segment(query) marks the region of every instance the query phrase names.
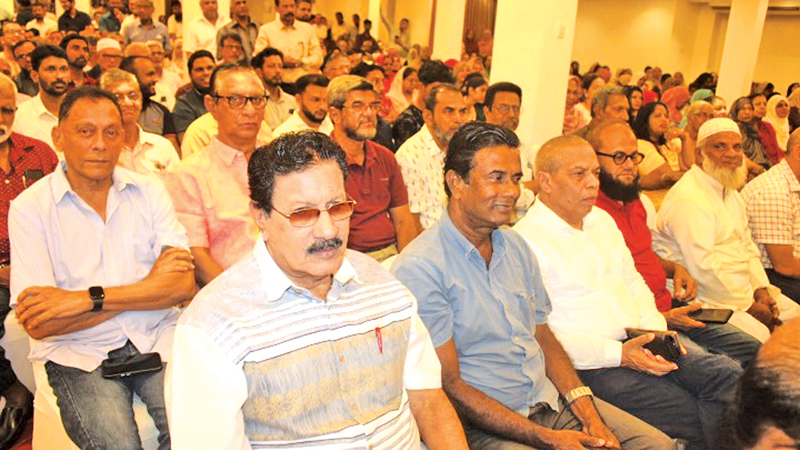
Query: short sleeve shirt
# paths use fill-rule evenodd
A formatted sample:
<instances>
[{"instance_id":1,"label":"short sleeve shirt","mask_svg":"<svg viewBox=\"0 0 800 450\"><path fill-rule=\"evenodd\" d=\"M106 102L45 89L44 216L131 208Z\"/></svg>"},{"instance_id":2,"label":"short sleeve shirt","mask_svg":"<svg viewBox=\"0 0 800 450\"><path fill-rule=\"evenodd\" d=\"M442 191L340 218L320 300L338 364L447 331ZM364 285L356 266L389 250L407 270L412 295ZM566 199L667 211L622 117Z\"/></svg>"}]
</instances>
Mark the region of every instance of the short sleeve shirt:
<instances>
[{"instance_id":1,"label":"short sleeve shirt","mask_svg":"<svg viewBox=\"0 0 800 450\"><path fill-rule=\"evenodd\" d=\"M421 130L402 145L396 153L397 160L400 165L408 191L409 199L409 206L412 213L419 214L422 226L427 229L435 223L441 216L447 202L447 197L444 187L444 177L443 173L445 153L437 145L426 124Z\"/></svg>"}]
</instances>

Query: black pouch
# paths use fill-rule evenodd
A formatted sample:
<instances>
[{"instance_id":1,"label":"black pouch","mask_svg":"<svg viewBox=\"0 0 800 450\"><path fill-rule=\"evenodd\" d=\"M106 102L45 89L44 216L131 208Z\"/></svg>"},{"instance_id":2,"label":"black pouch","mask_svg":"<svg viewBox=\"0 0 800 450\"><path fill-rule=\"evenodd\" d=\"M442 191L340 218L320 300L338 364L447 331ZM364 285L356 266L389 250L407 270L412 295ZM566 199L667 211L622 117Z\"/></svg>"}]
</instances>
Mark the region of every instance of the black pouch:
<instances>
[{"instance_id":1,"label":"black pouch","mask_svg":"<svg viewBox=\"0 0 800 450\"><path fill-rule=\"evenodd\" d=\"M651 341L643 346L655 355L661 355L666 361L675 362L681 355L681 347L677 333L673 331L663 331L626 328L628 340L633 339L642 335L652 333L656 337Z\"/></svg>"},{"instance_id":2,"label":"black pouch","mask_svg":"<svg viewBox=\"0 0 800 450\"><path fill-rule=\"evenodd\" d=\"M106 359L101 364L101 374L103 378L111 379L146 373L162 371L163 364L159 353L153 352L134 355L122 358Z\"/></svg>"}]
</instances>

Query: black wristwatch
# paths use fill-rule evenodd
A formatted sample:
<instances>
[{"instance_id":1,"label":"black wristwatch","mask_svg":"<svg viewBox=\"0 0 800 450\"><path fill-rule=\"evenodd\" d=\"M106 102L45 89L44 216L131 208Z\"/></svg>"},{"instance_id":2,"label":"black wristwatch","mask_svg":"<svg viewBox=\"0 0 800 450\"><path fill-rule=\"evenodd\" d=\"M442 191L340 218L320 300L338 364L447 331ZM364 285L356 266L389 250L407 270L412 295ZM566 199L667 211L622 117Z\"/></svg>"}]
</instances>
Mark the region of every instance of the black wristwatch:
<instances>
[{"instance_id":1,"label":"black wristwatch","mask_svg":"<svg viewBox=\"0 0 800 450\"><path fill-rule=\"evenodd\" d=\"M91 311L93 312L102 311L105 296L104 289L99 286L94 286L89 288L89 295L93 303L93 307Z\"/></svg>"}]
</instances>

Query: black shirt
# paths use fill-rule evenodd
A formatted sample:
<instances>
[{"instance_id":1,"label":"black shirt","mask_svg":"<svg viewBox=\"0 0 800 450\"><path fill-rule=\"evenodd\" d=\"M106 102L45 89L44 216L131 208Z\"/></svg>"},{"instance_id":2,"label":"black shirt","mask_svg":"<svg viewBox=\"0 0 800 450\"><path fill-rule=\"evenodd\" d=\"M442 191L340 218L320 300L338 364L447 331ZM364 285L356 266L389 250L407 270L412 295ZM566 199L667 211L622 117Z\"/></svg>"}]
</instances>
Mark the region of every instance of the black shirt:
<instances>
[{"instance_id":1,"label":"black shirt","mask_svg":"<svg viewBox=\"0 0 800 450\"><path fill-rule=\"evenodd\" d=\"M77 11L74 18L70 16L69 11L65 11L58 19L58 27L59 31L64 31L73 30L79 33L84 30L86 26L91 25L91 19L85 12Z\"/></svg>"},{"instance_id":2,"label":"black shirt","mask_svg":"<svg viewBox=\"0 0 800 450\"><path fill-rule=\"evenodd\" d=\"M423 114L421 110L412 104L398 116L394 123L392 132L395 146L398 148L409 138L418 132L424 124Z\"/></svg>"}]
</instances>

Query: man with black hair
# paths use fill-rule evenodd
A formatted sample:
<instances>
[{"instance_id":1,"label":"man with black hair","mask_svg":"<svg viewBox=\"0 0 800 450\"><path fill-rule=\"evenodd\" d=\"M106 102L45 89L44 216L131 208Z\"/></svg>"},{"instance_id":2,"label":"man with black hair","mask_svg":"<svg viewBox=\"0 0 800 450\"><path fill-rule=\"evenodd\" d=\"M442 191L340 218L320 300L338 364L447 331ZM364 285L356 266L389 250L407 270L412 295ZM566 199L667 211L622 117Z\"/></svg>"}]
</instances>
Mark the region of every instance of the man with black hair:
<instances>
[{"instance_id":1,"label":"man with black hair","mask_svg":"<svg viewBox=\"0 0 800 450\"><path fill-rule=\"evenodd\" d=\"M296 0L296 20L307 23L311 23L312 19L312 13L311 15L312 5L312 0Z\"/></svg>"},{"instance_id":2,"label":"man with black hair","mask_svg":"<svg viewBox=\"0 0 800 450\"><path fill-rule=\"evenodd\" d=\"M64 12L58 19L58 29L65 32L70 31L77 33L84 31L86 27L92 25L92 19L84 12L77 10L75 0L60 0Z\"/></svg>"},{"instance_id":3,"label":"man with black hair","mask_svg":"<svg viewBox=\"0 0 800 450\"><path fill-rule=\"evenodd\" d=\"M327 89L330 81L325 76L317 74L311 74L300 77L295 83L297 93L295 97L298 107L287 120L273 130L272 137L276 138L286 133L304 130L313 130L329 135L334 129L328 114Z\"/></svg>"},{"instance_id":4,"label":"man with black hair","mask_svg":"<svg viewBox=\"0 0 800 450\"><path fill-rule=\"evenodd\" d=\"M367 18L364 22L364 32L357 35L354 48L357 51L361 51L366 53L370 53L378 48L378 44L375 38L371 36L370 31L371 31L372 21Z\"/></svg>"},{"instance_id":5,"label":"man with black hair","mask_svg":"<svg viewBox=\"0 0 800 450\"><path fill-rule=\"evenodd\" d=\"M47 143L51 148L55 148L51 131L58 122L59 107L69 88L70 72L66 54L61 48L49 45L43 45L33 50L30 55L32 67L31 77L39 86L39 93L31 100L23 103L19 107L14 125L14 131L24 135L39 139Z\"/></svg>"},{"instance_id":6,"label":"man with black hair","mask_svg":"<svg viewBox=\"0 0 800 450\"><path fill-rule=\"evenodd\" d=\"M245 61L244 57L243 44L241 36L235 33L230 32L220 36L218 46L218 53L219 57L218 64L225 64L240 63Z\"/></svg>"},{"instance_id":7,"label":"man with black hair","mask_svg":"<svg viewBox=\"0 0 800 450\"><path fill-rule=\"evenodd\" d=\"M198 51L203 50L210 52L212 57L217 54L217 34L221 28L229 22L228 16L219 16L218 0L199 0L200 7L202 14L184 26L183 35L183 50L187 59L194 53Z\"/></svg>"},{"instance_id":8,"label":"man with black hair","mask_svg":"<svg viewBox=\"0 0 800 450\"><path fill-rule=\"evenodd\" d=\"M142 108L138 122L142 129L147 132L157 134L169 140L180 154L172 113L163 105L151 99L156 93L156 86L158 78L153 62L148 58L140 56L131 56L123 59L119 68L136 76L142 95Z\"/></svg>"},{"instance_id":9,"label":"man with black hair","mask_svg":"<svg viewBox=\"0 0 800 450\"><path fill-rule=\"evenodd\" d=\"M261 234L243 259L202 290L182 315L175 336L175 358L169 366L172 383L166 388L171 407L170 422L175 450L204 450L260 448L329 448L420 449L420 437L429 450L467 450L462 427L442 388L440 366L426 330L416 314L416 301L405 288L373 259L346 248L353 205L346 192L347 161L343 150L328 137L311 130L281 136L253 154L248 167L249 211Z\"/></svg>"},{"instance_id":10,"label":"man with black hair","mask_svg":"<svg viewBox=\"0 0 800 450\"><path fill-rule=\"evenodd\" d=\"M210 81L211 75L216 66L214 58L211 52L205 50L201 50L194 53L189 57L187 65L191 81L192 88L178 98L173 113L173 119L176 131L178 135L178 140L180 141L184 132L193 121L207 112L203 97L210 92Z\"/></svg>"},{"instance_id":11,"label":"man with black hair","mask_svg":"<svg viewBox=\"0 0 800 450\"><path fill-rule=\"evenodd\" d=\"M415 101L405 110L398 116L393 125L393 136L395 144L398 148L407 140L421 129L425 123L423 112L425 108L425 100L432 89L436 86L443 83L447 83L451 84L455 83L455 78L452 72L442 61L437 60L424 62L418 73L422 87Z\"/></svg>"},{"instance_id":12,"label":"man with black hair","mask_svg":"<svg viewBox=\"0 0 800 450\"><path fill-rule=\"evenodd\" d=\"M262 79L267 91L269 97L265 111L265 120L271 129L275 129L291 116L291 115L297 108L297 104L296 99L282 89L284 66L284 54L279 50L271 47L267 47L262 50L252 59L251 64Z\"/></svg>"},{"instance_id":13,"label":"man with black hair","mask_svg":"<svg viewBox=\"0 0 800 450\"><path fill-rule=\"evenodd\" d=\"M374 85L382 105L377 118L377 131L375 136L371 140L387 148L396 153L397 147L394 142L392 134L392 125L383 116L382 111L392 111L391 101L387 99L384 94L385 71L381 66L364 62L360 62L351 70L351 74L363 77Z\"/></svg>"},{"instance_id":14,"label":"man with black hair","mask_svg":"<svg viewBox=\"0 0 800 450\"><path fill-rule=\"evenodd\" d=\"M295 20L296 5L294 0L275 0L276 12L280 17L276 20L261 26L256 40L254 52L258 53L265 48L272 47L281 51L283 55L283 64L286 69L285 80L289 83L293 83L299 77L319 68L323 61L323 52L316 37L315 28L304 22Z\"/></svg>"},{"instance_id":15,"label":"man with black hair","mask_svg":"<svg viewBox=\"0 0 800 450\"><path fill-rule=\"evenodd\" d=\"M19 64L20 68L20 72L14 79L16 85L19 92L32 97L37 95L39 91L38 83L34 81L31 75L32 69L31 54L36 47L35 43L29 40L22 40L13 46L13 53Z\"/></svg>"},{"instance_id":16,"label":"man with black hair","mask_svg":"<svg viewBox=\"0 0 800 450\"><path fill-rule=\"evenodd\" d=\"M238 43L240 47L238 58L244 62L249 64L251 58L254 54L255 43L261 23L250 16L249 4L249 0L231 0L231 6L232 20L220 29L217 34L217 59L224 59L225 55L225 38L231 39L231 35L235 35L239 38ZM232 42L227 45L235 45ZM235 62L226 60L225 62Z\"/></svg>"},{"instance_id":17,"label":"man with black hair","mask_svg":"<svg viewBox=\"0 0 800 450\"><path fill-rule=\"evenodd\" d=\"M65 51L71 74L71 80L69 84L71 89L87 84L97 84L97 80L90 78L84 69L88 63L89 54L88 43L85 37L75 34L69 34L61 40L60 47Z\"/></svg>"}]
</instances>

